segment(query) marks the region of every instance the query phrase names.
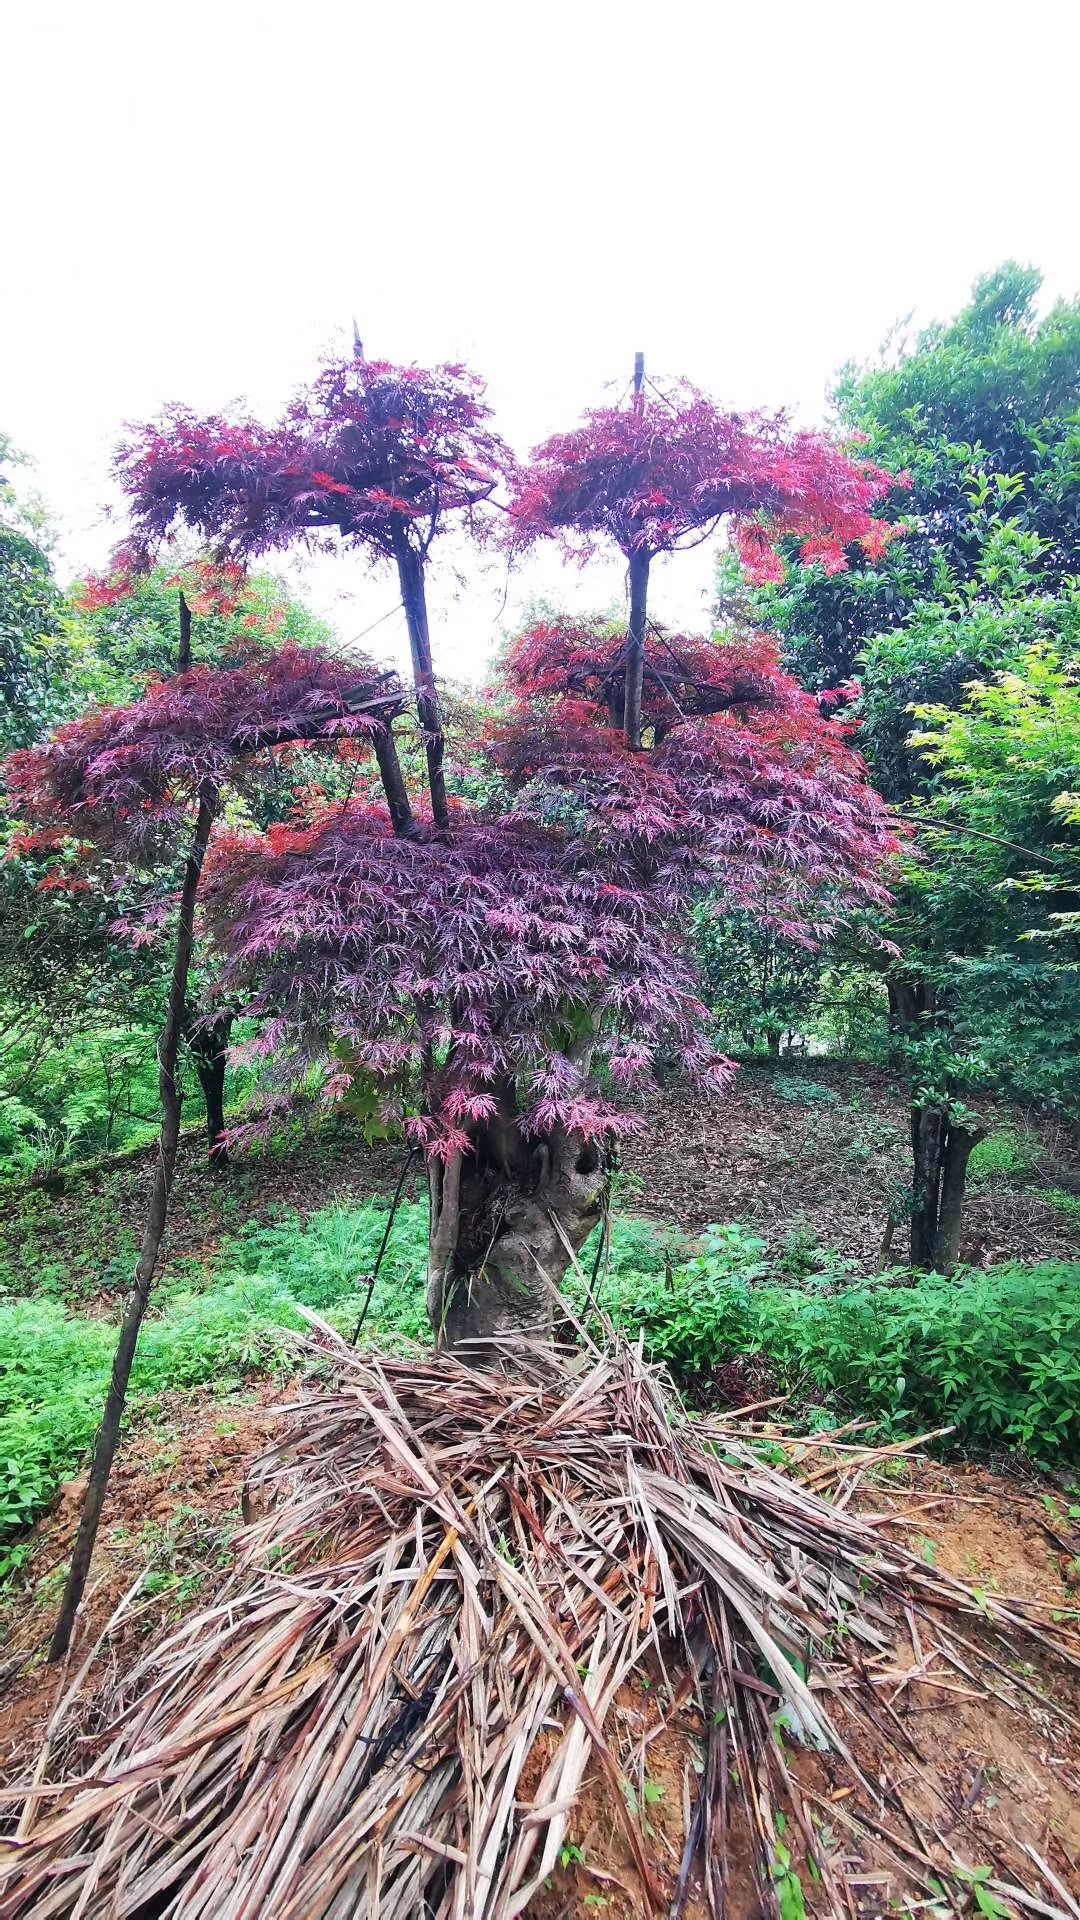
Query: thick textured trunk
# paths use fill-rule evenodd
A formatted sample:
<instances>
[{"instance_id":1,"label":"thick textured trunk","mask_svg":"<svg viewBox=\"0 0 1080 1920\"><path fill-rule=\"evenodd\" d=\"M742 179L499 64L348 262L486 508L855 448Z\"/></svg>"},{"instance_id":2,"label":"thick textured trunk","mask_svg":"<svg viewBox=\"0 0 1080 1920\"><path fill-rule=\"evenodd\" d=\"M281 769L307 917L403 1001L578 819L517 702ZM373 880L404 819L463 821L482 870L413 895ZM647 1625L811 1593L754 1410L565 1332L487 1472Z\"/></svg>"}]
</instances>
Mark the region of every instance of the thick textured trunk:
<instances>
[{"instance_id":1,"label":"thick textured trunk","mask_svg":"<svg viewBox=\"0 0 1080 1920\"><path fill-rule=\"evenodd\" d=\"M101 1425L96 1438L88 1485L60 1611L48 1656L53 1661L66 1654L88 1574L122 1420L131 1369L166 1223L180 1130L181 1104L176 1069L187 1004L187 990L193 949L195 904L203 863L219 802L217 792L207 787L201 794L196 825L186 861L171 982L165 1024L158 1043L159 1085L162 1119L151 1193L134 1282L124 1313Z\"/></svg>"},{"instance_id":2,"label":"thick textured trunk","mask_svg":"<svg viewBox=\"0 0 1080 1920\"><path fill-rule=\"evenodd\" d=\"M959 1261L963 1201L966 1184L968 1164L972 1150L985 1135L986 1129L970 1129L955 1123L949 1126L943 1158L935 1265L940 1273L951 1273Z\"/></svg>"},{"instance_id":3,"label":"thick textured trunk","mask_svg":"<svg viewBox=\"0 0 1080 1920\"><path fill-rule=\"evenodd\" d=\"M543 1141L524 1141L514 1121L496 1120L476 1138L473 1151L431 1171L428 1312L438 1343L479 1364L499 1364L508 1358L506 1343L526 1339L551 1342L558 1290L577 1252L602 1216L609 1183L609 1168L601 1151L578 1136L559 1134Z\"/></svg>"},{"instance_id":4,"label":"thick textured trunk","mask_svg":"<svg viewBox=\"0 0 1080 1920\"><path fill-rule=\"evenodd\" d=\"M432 657L424 580L423 560L402 528L395 533L394 549L409 637L419 720L424 731L432 814L435 824L444 830L450 825L443 769L445 743Z\"/></svg>"},{"instance_id":5,"label":"thick textured trunk","mask_svg":"<svg viewBox=\"0 0 1080 1920\"><path fill-rule=\"evenodd\" d=\"M972 1129L950 1119L945 1109L933 1107L913 1107L911 1116L914 1170L912 1202L910 1259L913 1268L950 1274L959 1263L963 1204L969 1158L973 1149L985 1135L985 1129Z\"/></svg>"},{"instance_id":6,"label":"thick textured trunk","mask_svg":"<svg viewBox=\"0 0 1080 1920\"><path fill-rule=\"evenodd\" d=\"M943 1153L947 1130L947 1116L941 1108L912 1105L911 1113L912 1162L913 1166L910 1254L912 1267L922 1269L933 1268L936 1259Z\"/></svg>"},{"instance_id":7,"label":"thick textured trunk","mask_svg":"<svg viewBox=\"0 0 1080 1920\"><path fill-rule=\"evenodd\" d=\"M228 1163L228 1154L224 1139L225 1127L224 1100L227 1060L233 1017L230 1011L209 1022L200 1022L195 1015L189 1015L187 1037L203 1096L206 1112L209 1158L215 1170L224 1171Z\"/></svg>"},{"instance_id":8,"label":"thick textured trunk","mask_svg":"<svg viewBox=\"0 0 1080 1920\"><path fill-rule=\"evenodd\" d=\"M625 677L624 726L627 744L636 751L641 746L641 712L650 556L647 549L631 552L629 559L630 608Z\"/></svg>"}]
</instances>

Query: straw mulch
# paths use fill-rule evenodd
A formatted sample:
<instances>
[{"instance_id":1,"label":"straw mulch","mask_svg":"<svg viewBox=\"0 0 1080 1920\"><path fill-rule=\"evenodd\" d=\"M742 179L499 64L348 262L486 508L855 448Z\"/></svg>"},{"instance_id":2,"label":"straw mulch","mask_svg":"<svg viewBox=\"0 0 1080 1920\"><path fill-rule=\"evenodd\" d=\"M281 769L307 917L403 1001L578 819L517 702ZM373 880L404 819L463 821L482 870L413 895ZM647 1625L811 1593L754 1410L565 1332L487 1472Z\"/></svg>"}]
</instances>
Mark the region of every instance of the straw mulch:
<instances>
[{"instance_id":1,"label":"straw mulch","mask_svg":"<svg viewBox=\"0 0 1080 1920\"><path fill-rule=\"evenodd\" d=\"M1046 1621L970 1591L910 1555L846 1505L855 1477L877 1456L833 1436L791 1444L784 1468L765 1463L751 1420L689 1421L635 1348L621 1341L561 1358L518 1351L508 1372L477 1372L449 1358L361 1358L320 1325L317 1381L250 1483L260 1514L240 1537L240 1555L213 1604L185 1621L111 1684L104 1731L82 1746L64 1733L80 1716L66 1700L11 1837L0 1843L0 1914L244 1920L512 1920L556 1868L587 1767L602 1770L634 1867L634 1895L643 1912L680 1913L689 1895L721 1916L731 1834L748 1835L762 1910L780 1913L777 1861L785 1844L813 1871L815 1914L855 1911L811 1816L799 1747L830 1756L809 1762L857 1785L846 1806L918 1899L960 1912L971 1891L949 1877L952 1842L864 1774L857 1759L908 1739L887 1698L896 1685L897 1620L933 1613L936 1635L964 1667L1036 1624L1043 1644L1080 1665L1080 1647ZM634 1670L658 1665L701 1709L698 1791L681 1866L659 1862L611 1735L611 1707ZM1038 1877L1024 1910L1065 1915L1053 1885ZM960 1634L964 1614L983 1619L981 1641Z\"/></svg>"}]
</instances>

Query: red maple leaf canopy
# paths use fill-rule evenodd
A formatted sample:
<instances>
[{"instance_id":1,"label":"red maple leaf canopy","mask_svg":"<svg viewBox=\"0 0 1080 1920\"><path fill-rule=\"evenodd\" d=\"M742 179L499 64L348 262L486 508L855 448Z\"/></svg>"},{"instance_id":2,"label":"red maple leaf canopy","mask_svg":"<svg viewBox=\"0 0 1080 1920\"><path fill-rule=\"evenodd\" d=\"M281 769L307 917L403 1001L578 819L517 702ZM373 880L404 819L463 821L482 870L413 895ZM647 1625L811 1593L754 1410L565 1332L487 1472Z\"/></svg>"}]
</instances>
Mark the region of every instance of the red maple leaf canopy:
<instances>
[{"instance_id":1,"label":"red maple leaf canopy","mask_svg":"<svg viewBox=\"0 0 1080 1920\"><path fill-rule=\"evenodd\" d=\"M688 383L678 382L667 395L638 394L631 405L590 410L576 429L554 436L538 448L521 477L512 503L516 535L521 541L557 534L577 553L591 553L599 542L610 540L627 556L668 552L708 538L729 517L752 579L782 577L782 566L773 549L783 535L803 541L803 558L819 560L834 572L847 566L844 548L857 542L878 554L897 529L871 516L870 508L898 484L896 476L848 456L822 433L793 431L783 415L726 412Z\"/></svg>"},{"instance_id":2,"label":"red maple leaf canopy","mask_svg":"<svg viewBox=\"0 0 1080 1920\"><path fill-rule=\"evenodd\" d=\"M241 989L266 1021L251 1050L297 1077L316 1059L336 1061L325 1088L338 1097L358 1062L427 1153L448 1160L471 1151L491 1121L512 1112L525 1136L560 1130L604 1142L636 1124L626 1090L650 1079L655 1049L664 1043L696 1079L722 1085L733 1069L712 1047L685 945L689 911L706 890L728 907L763 912L788 936L813 944L826 936L838 915L885 895L879 872L892 842L885 814L841 728L785 673L765 641L723 645L675 636L668 642L678 686L650 682L654 747L637 753L609 723L603 684L620 637L601 625L547 623L524 634L507 656L508 709L478 745L499 779L483 804L455 812L453 835L394 836L384 814L362 806L320 808L309 823L222 841L208 874L208 904L229 993Z\"/></svg>"},{"instance_id":3,"label":"red maple leaf canopy","mask_svg":"<svg viewBox=\"0 0 1080 1920\"><path fill-rule=\"evenodd\" d=\"M20 849L52 846L60 830L132 862L153 858L191 818L202 796L214 795L214 810L225 787L241 785L251 760L296 742L376 741L405 702L397 677L356 654L348 661L315 649L288 645L231 668L199 667L150 684L141 698L125 708L97 707L63 726L44 745L15 752L6 763L5 780L12 809L32 829L19 840Z\"/></svg>"},{"instance_id":4,"label":"red maple leaf canopy","mask_svg":"<svg viewBox=\"0 0 1080 1920\"><path fill-rule=\"evenodd\" d=\"M133 434L118 455L117 472L131 505L132 537L116 557L120 570L146 568L180 524L194 532L224 560L246 559L301 542L324 544L340 538L396 565L409 634L419 719L425 735L431 810L440 828L450 825L445 783L443 725L436 688L426 604L425 561L448 516L472 516L515 469L509 451L492 429L482 381L459 364L427 369L366 360L358 353L326 365L314 381L297 393L281 421L268 427L252 419L201 418L181 406ZM399 794L394 804L400 830L409 831L411 814Z\"/></svg>"},{"instance_id":5,"label":"red maple leaf canopy","mask_svg":"<svg viewBox=\"0 0 1080 1920\"><path fill-rule=\"evenodd\" d=\"M612 714L634 750L641 745L643 669L650 565L655 556L706 540L728 519L746 572L757 582L784 578L776 543L786 536L799 539L804 560L820 562L831 573L847 568L846 547L858 542L868 554L879 555L898 529L873 517L869 509L900 482L879 468L849 457L822 433L792 431L784 416L727 413L695 388L681 382L668 395L647 395L640 385L630 405L591 410L579 427L544 442L520 477L512 504L511 544L523 546L540 537L558 536L571 552L586 556L607 540L617 545L628 561L630 606L622 700Z\"/></svg>"},{"instance_id":6,"label":"red maple leaf canopy","mask_svg":"<svg viewBox=\"0 0 1080 1920\"><path fill-rule=\"evenodd\" d=\"M248 418L201 417L180 405L132 434L117 456L116 471L130 502L133 536L126 550L130 565L147 566L180 524L198 533L214 550L246 559L304 541L341 537L395 558L402 540L425 552L448 514L474 510L513 469L508 451L489 425L482 381L457 364L426 369L365 360L355 355L327 364L313 382L299 391L279 422L270 425Z\"/></svg>"}]
</instances>

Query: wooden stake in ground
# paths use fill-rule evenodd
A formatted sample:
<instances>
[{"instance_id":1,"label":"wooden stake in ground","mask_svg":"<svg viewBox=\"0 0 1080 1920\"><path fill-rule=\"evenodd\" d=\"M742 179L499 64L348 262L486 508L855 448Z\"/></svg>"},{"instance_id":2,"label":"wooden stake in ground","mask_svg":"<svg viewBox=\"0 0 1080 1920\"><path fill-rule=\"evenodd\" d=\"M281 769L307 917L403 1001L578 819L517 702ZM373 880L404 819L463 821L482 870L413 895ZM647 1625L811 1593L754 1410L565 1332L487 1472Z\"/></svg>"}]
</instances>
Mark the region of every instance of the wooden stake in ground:
<instances>
[{"instance_id":1,"label":"wooden stake in ground","mask_svg":"<svg viewBox=\"0 0 1080 1920\"><path fill-rule=\"evenodd\" d=\"M56 1661L66 1653L88 1576L103 1505L118 1441L132 1365L165 1227L180 1130L181 1102L175 1074L183 1027L193 946L195 903L205 855L220 799L216 790L208 786L201 791L197 819L185 866L172 976L164 1028L158 1042L159 1086L162 1120L149 1207L132 1290L124 1314L111 1377L61 1608L50 1645L49 1660Z\"/></svg>"}]
</instances>

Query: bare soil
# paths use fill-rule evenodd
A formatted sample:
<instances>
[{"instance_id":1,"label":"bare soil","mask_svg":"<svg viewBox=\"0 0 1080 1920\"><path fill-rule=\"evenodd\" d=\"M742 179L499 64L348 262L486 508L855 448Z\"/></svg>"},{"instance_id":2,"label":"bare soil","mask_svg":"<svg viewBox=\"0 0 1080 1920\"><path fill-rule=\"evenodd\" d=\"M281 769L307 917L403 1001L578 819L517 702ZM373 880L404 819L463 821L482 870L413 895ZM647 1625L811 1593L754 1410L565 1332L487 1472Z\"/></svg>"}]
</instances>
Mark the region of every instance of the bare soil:
<instances>
[{"instance_id":1,"label":"bare soil","mask_svg":"<svg viewBox=\"0 0 1080 1920\"><path fill-rule=\"evenodd\" d=\"M885 1223L899 1183L909 1176L908 1111L901 1086L883 1069L813 1059L769 1067L743 1065L730 1092L721 1098L698 1095L685 1087L658 1091L645 1102L647 1126L624 1149L624 1165L631 1178L626 1203L632 1210L697 1229L711 1222L738 1221L754 1227L778 1253L789 1235L796 1232L872 1271L880 1260ZM1080 1195L1080 1143L1059 1123L1004 1105L993 1115L995 1127L1020 1138L1031 1158L1017 1173L972 1178L966 1199L962 1260L973 1265L1076 1257L1080 1251L1080 1209L1072 1219L1044 1196L1054 1190ZM896 1227L892 1257L899 1264L905 1253L903 1226Z\"/></svg>"}]
</instances>

